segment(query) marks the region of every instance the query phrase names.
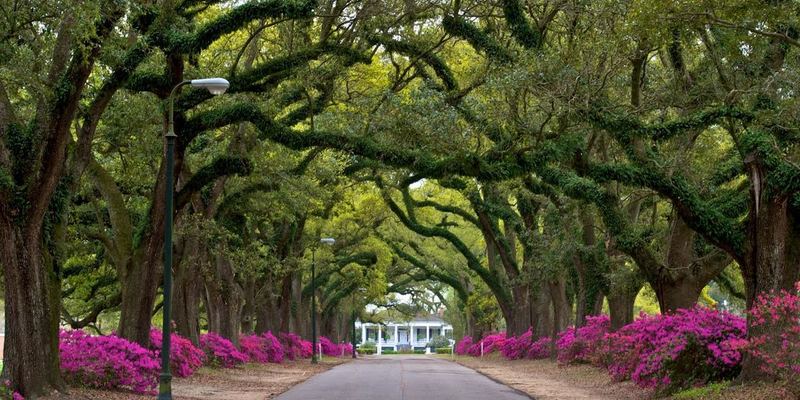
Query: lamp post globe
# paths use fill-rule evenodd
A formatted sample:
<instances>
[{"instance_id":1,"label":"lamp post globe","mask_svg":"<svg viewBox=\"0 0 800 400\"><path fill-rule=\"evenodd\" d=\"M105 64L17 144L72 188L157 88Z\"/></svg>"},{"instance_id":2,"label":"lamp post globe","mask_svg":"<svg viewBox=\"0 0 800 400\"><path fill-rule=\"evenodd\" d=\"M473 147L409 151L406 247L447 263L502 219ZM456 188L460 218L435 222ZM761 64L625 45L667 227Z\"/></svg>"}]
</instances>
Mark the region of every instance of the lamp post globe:
<instances>
[{"instance_id":1,"label":"lamp post globe","mask_svg":"<svg viewBox=\"0 0 800 400\"><path fill-rule=\"evenodd\" d=\"M170 369L171 327L172 270L172 240L173 218L174 180L174 149L177 136L174 131L174 97L181 87L190 84L194 87L207 89L213 95L223 94L229 86L229 82L222 78L205 78L207 79L186 80L179 83L172 88L168 99L169 103L168 127L166 135L165 170L164 246L163 279L163 315L161 360L162 366L159 378L159 400L172 400L171 383L172 378Z\"/></svg>"},{"instance_id":2,"label":"lamp post globe","mask_svg":"<svg viewBox=\"0 0 800 400\"><path fill-rule=\"evenodd\" d=\"M311 318L312 326L312 356L311 360L312 364L318 363L317 344L317 332L316 309L316 275L315 271L316 267L315 259L316 245L312 250L312 275L311 279L312 293ZM335 244L335 239L330 237L320 239L319 243L324 244L331 245Z\"/></svg>"}]
</instances>

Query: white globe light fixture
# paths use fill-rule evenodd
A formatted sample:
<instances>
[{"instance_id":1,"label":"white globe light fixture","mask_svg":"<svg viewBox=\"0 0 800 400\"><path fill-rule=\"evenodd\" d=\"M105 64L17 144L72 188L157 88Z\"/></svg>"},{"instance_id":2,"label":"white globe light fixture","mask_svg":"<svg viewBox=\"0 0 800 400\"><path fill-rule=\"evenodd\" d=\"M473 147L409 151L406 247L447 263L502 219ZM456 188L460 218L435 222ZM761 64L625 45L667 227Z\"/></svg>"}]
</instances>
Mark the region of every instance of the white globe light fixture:
<instances>
[{"instance_id":1,"label":"white globe light fixture","mask_svg":"<svg viewBox=\"0 0 800 400\"><path fill-rule=\"evenodd\" d=\"M212 95L219 95L224 93L229 88L230 84L226 79L222 78L206 78L202 79L195 79L190 81L192 87L199 88L204 88L208 90Z\"/></svg>"}]
</instances>

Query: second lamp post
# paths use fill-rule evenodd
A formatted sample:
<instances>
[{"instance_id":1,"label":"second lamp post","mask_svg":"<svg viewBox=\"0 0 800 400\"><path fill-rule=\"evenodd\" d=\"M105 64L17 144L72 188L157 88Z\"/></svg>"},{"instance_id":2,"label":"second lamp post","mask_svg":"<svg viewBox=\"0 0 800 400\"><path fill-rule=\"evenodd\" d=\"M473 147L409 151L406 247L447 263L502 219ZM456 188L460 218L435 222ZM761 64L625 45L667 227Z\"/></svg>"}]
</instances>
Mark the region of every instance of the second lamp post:
<instances>
[{"instance_id":1,"label":"second lamp post","mask_svg":"<svg viewBox=\"0 0 800 400\"><path fill-rule=\"evenodd\" d=\"M316 271L315 254L317 246L312 249L312 275L311 279L312 295L311 315L312 321L312 363L318 363L317 347L317 343L316 302ZM320 243L329 245L333 245L335 242L335 238L320 238Z\"/></svg>"}]
</instances>

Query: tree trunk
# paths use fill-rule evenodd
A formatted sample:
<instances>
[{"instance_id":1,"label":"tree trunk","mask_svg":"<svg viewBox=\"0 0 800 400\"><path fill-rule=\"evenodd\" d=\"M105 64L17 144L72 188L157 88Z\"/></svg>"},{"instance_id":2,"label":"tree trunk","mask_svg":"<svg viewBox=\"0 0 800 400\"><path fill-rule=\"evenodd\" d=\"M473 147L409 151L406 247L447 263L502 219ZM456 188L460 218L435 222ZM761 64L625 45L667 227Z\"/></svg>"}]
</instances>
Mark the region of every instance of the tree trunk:
<instances>
[{"instance_id":1,"label":"tree trunk","mask_svg":"<svg viewBox=\"0 0 800 400\"><path fill-rule=\"evenodd\" d=\"M748 221L744 260L741 266L745 283L746 305L750 308L759 294L782 290L792 290L793 283L797 281L800 267L800 249L798 245L800 237L794 227L797 223L793 220L788 197L774 195L767 199L763 195L756 199L754 189L751 187L751 201L753 205ZM742 379L761 379L765 374L759 368L760 362L747 354L743 360ZM748 316L748 335L753 336L764 334L763 327L752 326L752 321Z\"/></svg>"},{"instance_id":2,"label":"tree trunk","mask_svg":"<svg viewBox=\"0 0 800 400\"><path fill-rule=\"evenodd\" d=\"M575 326L584 326L587 316L599 314L602 307L602 291L607 285L603 274L608 271L602 271L601 263L597 254L597 242L595 236L595 230L594 217L589 210L585 210L579 214L582 226L582 237L583 247L572 257L577 279ZM599 297L600 307L596 307Z\"/></svg>"},{"instance_id":3,"label":"tree trunk","mask_svg":"<svg viewBox=\"0 0 800 400\"><path fill-rule=\"evenodd\" d=\"M703 289L708 282L698 282L693 280L691 276L687 276L677 281L663 281L658 283L654 288L659 303L660 311L664 313L675 311L679 309L685 309L694 307Z\"/></svg>"},{"instance_id":4,"label":"tree trunk","mask_svg":"<svg viewBox=\"0 0 800 400\"><path fill-rule=\"evenodd\" d=\"M121 337L144 346L149 346L149 333L151 326L152 313L154 308L156 292L162 274L153 270L144 263L131 266L128 271L120 275L122 300L120 307L120 321L117 333Z\"/></svg>"},{"instance_id":5,"label":"tree trunk","mask_svg":"<svg viewBox=\"0 0 800 400\"><path fill-rule=\"evenodd\" d=\"M150 228L143 240L143 247L136 251L142 255L134 258L141 262L131 262L119 276L122 289L122 301L120 307L121 312L119 326L117 333L121 337L140 344L146 347L149 343L149 333L151 326L151 319L158 287L161 283L164 248L164 231L165 183L164 179L165 167L162 161L151 203ZM179 177L182 161L182 154L176 150L175 159L175 175Z\"/></svg>"},{"instance_id":6,"label":"tree trunk","mask_svg":"<svg viewBox=\"0 0 800 400\"><path fill-rule=\"evenodd\" d=\"M195 344L199 344L199 308L201 293L200 281L196 278L200 275L200 259L196 256L199 252L199 239L193 236L186 238L183 254L175 272L173 310L173 314L177 333L189 339Z\"/></svg>"},{"instance_id":7,"label":"tree trunk","mask_svg":"<svg viewBox=\"0 0 800 400\"><path fill-rule=\"evenodd\" d=\"M623 291L611 292L607 297L610 313L611 330L616 331L624 326L633 322L634 312L633 312L635 300L638 294L638 290L635 293Z\"/></svg>"},{"instance_id":8,"label":"tree trunk","mask_svg":"<svg viewBox=\"0 0 800 400\"><path fill-rule=\"evenodd\" d=\"M241 331L246 334L253 333L255 328L254 321L256 317L255 314L257 309L256 305L255 282L255 277L249 277L244 284L243 292L244 300L242 311Z\"/></svg>"},{"instance_id":9,"label":"tree trunk","mask_svg":"<svg viewBox=\"0 0 800 400\"><path fill-rule=\"evenodd\" d=\"M566 293L566 281L564 277L560 277L559 279L552 281L548 284L553 311L553 324L552 331L557 333L562 331L567 328L570 322L570 318L571 308L568 301Z\"/></svg>"},{"instance_id":10,"label":"tree trunk","mask_svg":"<svg viewBox=\"0 0 800 400\"><path fill-rule=\"evenodd\" d=\"M292 273L287 273L281 281L281 290L280 297L277 299L279 308L278 318L279 318L278 328L280 332L288 332L290 329L291 302L292 279Z\"/></svg>"},{"instance_id":11,"label":"tree trunk","mask_svg":"<svg viewBox=\"0 0 800 400\"><path fill-rule=\"evenodd\" d=\"M508 310L508 314L504 316L507 328L506 331L509 336L517 336L525 332L531 328L533 324L532 317L532 312L529 293L530 291L530 286L526 284L520 284L512 286L512 291L514 299L514 303L506 306Z\"/></svg>"},{"instance_id":12,"label":"tree trunk","mask_svg":"<svg viewBox=\"0 0 800 400\"><path fill-rule=\"evenodd\" d=\"M553 320L550 296L547 290L540 289L533 297L534 302L533 311L534 319L532 327L534 338L546 337L551 335L552 329L552 324Z\"/></svg>"},{"instance_id":13,"label":"tree trunk","mask_svg":"<svg viewBox=\"0 0 800 400\"><path fill-rule=\"evenodd\" d=\"M41 244L41 231L36 228L24 228L16 225L4 214L0 214L0 246L0 263L3 267L5 291L5 318L7 334L5 338L3 375L4 379L11 381L13 389L19 390L27 398L34 398L64 387L59 368L58 345L58 332L60 291L52 270L48 270L45 266Z\"/></svg>"},{"instance_id":14,"label":"tree trunk","mask_svg":"<svg viewBox=\"0 0 800 400\"><path fill-rule=\"evenodd\" d=\"M242 291L235 279L234 272L229 260L222 256L216 256L214 262L215 269L214 274L205 274L206 299L209 329L228 339L238 346L242 305Z\"/></svg>"},{"instance_id":15,"label":"tree trunk","mask_svg":"<svg viewBox=\"0 0 800 400\"><path fill-rule=\"evenodd\" d=\"M256 313L256 324L255 331L258 335L270 331L276 331L279 327L279 321L275 320L279 316L277 300L273 294L275 289L274 281L272 276L268 276L265 283L261 287L260 293L262 293L256 301L257 308Z\"/></svg>"},{"instance_id":16,"label":"tree trunk","mask_svg":"<svg viewBox=\"0 0 800 400\"><path fill-rule=\"evenodd\" d=\"M307 319L305 316L309 315L302 297L302 278L301 274L294 274L292 285L292 298L294 306L292 308L292 317L290 327L291 327L290 331L294 332L302 337L306 337L307 327Z\"/></svg>"}]
</instances>

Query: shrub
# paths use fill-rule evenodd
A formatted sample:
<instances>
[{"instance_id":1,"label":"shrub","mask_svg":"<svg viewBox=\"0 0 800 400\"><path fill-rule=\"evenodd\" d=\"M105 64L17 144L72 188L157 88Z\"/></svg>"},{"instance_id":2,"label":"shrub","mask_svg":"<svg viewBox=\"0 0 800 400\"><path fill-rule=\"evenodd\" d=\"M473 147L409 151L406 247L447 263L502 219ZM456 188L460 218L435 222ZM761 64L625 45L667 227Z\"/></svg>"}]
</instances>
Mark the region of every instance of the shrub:
<instances>
[{"instance_id":1,"label":"shrub","mask_svg":"<svg viewBox=\"0 0 800 400\"><path fill-rule=\"evenodd\" d=\"M284 356L284 352L282 346L278 340L272 333L268 331L260 336L254 334L241 336L239 342L242 353L246 354L250 361L261 363L282 363Z\"/></svg>"},{"instance_id":2,"label":"shrub","mask_svg":"<svg viewBox=\"0 0 800 400\"><path fill-rule=\"evenodd\" d=\"M506 333L502 332L488 335L478 342L474 342L471 336L465 336L456 344L455 353L461 355L481 356L481 346L483 346L483 354L488 354L495 351L500 351L503 347L506 337Z\"/></svg>"},{"instance_id":3,"label":"shrub","mask_svg":"<svg viewBox=\"0 0 800 400\"><path fill-rule=\"evenodd\" d=\"M270 330L261 335L265 342L267 358L270 363L279 363L283 362L285 356L285 352L281 344L279 339L272 334Z\"/></svg>"},{"instance_id":4,"label":"shrub","mask_svg":"<svg viewBox=\"0 0 800 400\"><path fill-rule=\"evenodd\" d=\"M61 370L65 380L74 384L97 388L110 389L125 389L140 393L152 393L156 387L160 366L153 352L137 344L115 336L91 336L80 330L74 330L68 331L62 330L59 335L59 349Z\"/></svg>"},{"instance_id":5,"label":"shrub","mask_svg":"<svg viewBox=\"0 0 800 400\"><path fill-rule=\"evenodd\" d=\"M279 333L279 341L281 342L285 357L291 360L294 360L298 358L311 358L312 348L311 342L305 340L295 333Z\"/></svg>"},{"instance_id":6,"label":"shrub","mask_svg":"<svg viewBox=\"0 0 800 400\"><path fill-rule=\"evenodd\" d=\"M266 340L260 336L253 334L248 335L242 335L239 339L239 345L241 352L247 356L249 361L261 363L268 363L269 361L266 351Z\"/></svg>"},{"instance_id":7,"label":"shrub","mask_svg":"<svg viewBox=\"0 0 800 400\"><path fill-rule=\"evenodd\" d=\"M479 356L480 354L480 344L483 343L483 353L486 354L501 350L506 339L506 335L504 331L499 333L496 333L485 336L478 344L478 348L477 350Z\"/></svg>"},{"instance_id":8,"label":"shrub","mask_svg":"<svg viewBox=\"0 0 800 400\"><path fill-rule=\"evenodd\" d=\"M420 349L415 349L414 351L413 349L413 354L425 354L426 352L426 350Z\"/></svg>"},{"instance_id":9,"label":"shrub","mask_svg":"<svg viewBox=\"0 0 800 400\"><path fill-rule=\"evenodd\" d=\"M800 379L798 375L800 371L800 297L797 292L800 291L800 281L795 284L796 291L791 292L783 291L776 293L759 295L749 311L751 319L752 330L749 342L742 341L729 343L732 347L744 349L760 362L759 368L764 372L774 377L785 381L790 391L800 398Z\"/></svg>"},{"instance_id":10,"label":"shrub","mask_svg":"<svg viewBox=\"0 0 800 400\"><path fill-rule=\"evenodd\" d=\"M453 350L452 347L439 347L435 349L436 354L451 354Z\"/></svg>"},{"instance_id":11,"label":"shrub","mask_svg":"<svg viewBox=\"0 0 800 400\"><path fill-rule=\"evenodd\" d=\"M370 349L374 351L377 347L375 342L369 341L366 342L361 344L360 344L358 348L360 350L368 350Z\"/></svg>"},{"instance_id":12,"label":"shrub","mask_svg":"<svg viewBox=\"0 0 800 400\"><path fill-rule=\"evenodd\" d=\"M473 340L471 336L464 336L461 340L456 343L455 353L459 355L468 355L468 350L473 346Z\"/></svg>"},{"instance_id":13,"label":"shrub","mask_svg":"<svg viewBox=\"0 0 800 400\"><path fill-rule=\"evenodd\" d=\"M319 342L322 349L322 354L329 356L339 357L340 356L352 353L352 345L349 343L340 343L338 344L333 342L327 337L322 336L319 338Z\"/></svg>"},{"instance_id":14,"label":"shrub","mask_svg":"<svg viewBox=\"0 0 800 400\"><path fill-rule=\"evenodd\" d=\"M512 336L505 340L500 351L502 355L508 359L520 359L524 358L533 359L541 359L548 358L550 353L551 341L550 337L543 337L533 342L533 334L531 328L528 331L517 337Z\"/></svg>"},{"instance_id":15,"label":"shrub","mask_svg":"<svg viewBox=\"0 0 800 400\"><path fill-rule=\"evenodd\" d=\"M450 341L444 336L440 335L433 338L428 342L427 347L429 347L433 349L443 347L449 347L450 345Z\"/></svg>"},{"instance_id":16,"label":"shrub","mask_svg":"<svg viewBox=\"0 0 800 400\"><path fill-rule=\"evenodd\" d=\"M200 335L200 343L201 347L206 354L210 363L215 366L226 368L232 368L248 361L248 356L237 349L231 341L213 332Z\"/></svg>"},{"instance_id":17,"label":"shrub","mask_svg":"<svg viewBox=\"0 0 800 400\"><path fill-rule=\"evenodd\" d=\"M188 377L201 367L206 360L205 353L194 345L190 340L175 333L171 333L170 338L170 366L172 374L177 377ZM160 359L162 343L162 331L155 328L151 328L150 335L150 344L149 348L153 351L157 359Z\"/></svg>"},{"instance_id":18,"label":"shrub","mask_svg":"<svg viewBox=\"0 0 800 400\"><path fill-rule=\"evenodd\" d=\"M604 336L593 358L596 363L606 366L614 379L631 379L640 386L670 391L708 382L735 377L739 370L741 354L732 344L745 337L745 319L726 312L720 312L701 307L695 307L668 314L651 316L643 314L635 321L616 332Z\"/></svg>"},{"instance_id":19,"label":"shrub","mask_svg":"<svg viewBox=\"0 0 800 400\"><path fill-rule=\"evenodd\" d=\"M25 400L25 398L19 393L13 390L11 381L5 380L2 386L0 386L0 399L21 400Z\"/></svg>"},{"instance_id":20,"label":"shrub","mask_svg":"<svg viewBox=\"0 0 800 400\"><path fill-rule=\"evenodd\" d=\"M593 354L598 348L599 344L610 330L610 318L604 314L600 316L590 316L586 318L586 324L579 328L569 328L559 334L556 342L556 346L558 350L558 361L562 363L589 363Z\"/></svg>"}]
</instances>

